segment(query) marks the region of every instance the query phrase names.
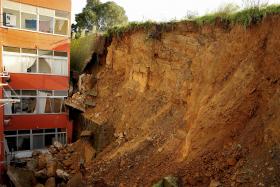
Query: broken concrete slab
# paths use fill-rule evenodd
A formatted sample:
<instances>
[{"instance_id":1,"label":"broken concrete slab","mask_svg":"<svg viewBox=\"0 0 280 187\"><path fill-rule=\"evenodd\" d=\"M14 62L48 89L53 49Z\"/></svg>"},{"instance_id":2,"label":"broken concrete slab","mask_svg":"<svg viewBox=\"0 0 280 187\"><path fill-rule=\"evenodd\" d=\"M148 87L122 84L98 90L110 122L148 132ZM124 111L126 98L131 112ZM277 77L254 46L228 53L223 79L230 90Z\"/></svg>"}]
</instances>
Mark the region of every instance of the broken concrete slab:
<instances>
[{"instance_id":1,"label":"broken concrete slab","mask_svg":"<svg viewBox=\"0 0 280 187\"><path fill-rule=\"evenodd\" d=\"M93 133L92 131L85 130L84 132L83 130L80 136L83 137L90 137L94 134Z\"/></svg>"},{"instance_id":2,"label":"broken concrete slab","mask_svg":"<svg viewBox=\"0 0 280 187\"><path fill-rule=\"evenodd\" d=\"M96 103L92 101L88 100L86 100L85 103L86 106L89 107L96 107Z\"/></svg>"},{"instance_id":3,"label":"broken concrete slab","mask_svg":"<svg viewBox=\"0 0 280 187\"><path fill-rule=\"evenodd\" d=\"M9 165L7 172L7 174L10 179L14 185L16 187L28 187L36 185L36 183L37 183L33 172L29 170L21 168L17 168L10 166Z\"/></svg>"}]
</instances>

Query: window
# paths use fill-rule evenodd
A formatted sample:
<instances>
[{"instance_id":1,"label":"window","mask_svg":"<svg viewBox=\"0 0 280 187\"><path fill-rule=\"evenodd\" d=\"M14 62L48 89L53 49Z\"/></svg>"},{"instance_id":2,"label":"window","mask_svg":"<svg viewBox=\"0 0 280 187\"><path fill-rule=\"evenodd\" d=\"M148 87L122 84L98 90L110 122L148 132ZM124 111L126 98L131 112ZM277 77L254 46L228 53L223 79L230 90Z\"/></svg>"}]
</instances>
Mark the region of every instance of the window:
<instances>
[{"instance_id":1,"label":"window","mask_svg":"<svg viewBox=\"0 0 280 187\"><path fill-rule=\"evenodd\" d=\"M22 49L21 58L22 68L21 72L26 73L36 73L37 71L37 50L33 49Z\"/></svg>"},{"instance_id":2,"label":"window","mask_svg":"<svg viewBox=\"0 0 280 187\"><path fill-rule=\"evenodd\" d=\"M36 31L37 29L37 8L33 6L22 4L21 5L21 28L24 29Z\"/></svg>"},{"instance_id":3,"label":"window","mask_svg":"<svg viewBox=\"0 0 280 187\"><path fill-rule=\"evenodd\" d=\"M9 1L8 1L4 0L6 1L3 1L3 25L9 27L20 28L20 5L21 4Z\"/></svg>"},{"instance_id":4,"label":"window","mask_svg":"<svg viewBox=\"0 0 280 187\"><path fill-rule=\"evenodd\" d=\"M36 31L37 29L37 16L33 14L25 13L21 13L21 28L24 29Z\"/></svg>"},{"instance_id":5,"label":"window","mask_svg":"<svg viewBox=\"0 0 280 187\"><path fill-rule=\"evenodd\" d=\"M4 94L5 98L21 99L19 103L10 103L6 105L5 105L4 109L5 115L21 114L52 114L63 113L65 112L64 103L64 99L67 97L68 93L67 91L49 91L43 90L39 91L35 90L14 90L16 91L8 90L4 90Z\"/></svg>"},{"instance_id":6,"label":"window","mask_svg":"<svg viewBox=\"0 0 280 187\"><path fill-rule=\"evenodd\" d=\"M58 128L60 129L42 129L26 130L10 131L6 131L4 132L6 141L10 152L17 151L33 150L46 148L47 147L53 144L54 141L58 141L63 144L67 144L67 134L66 129L62 129Z\"/></svg>"},{"instance_id":7,"label":"window","mask_svg":"<svg viewBox=\"0 0 280 187\"><path fill-rule=\"evenodd\" d=\"M68 34L68 20L65 20L57 18L55 20L55 34L66 35Z\"/></svg>"},{"instance_id":8,"label":"window","mask_svg":"<svg viewBox=\"0 0 280 187\"><path fill-rule=\"evenodd\" d=\"M39 8L39 31L49 33L53 33L53 29L54 21L53 23L54 17L54 11L52 10L47 9Z\"/></svg>"},{"instance_id":9,"label":"window","mask_svg":"<svg viewBox=\"0 0 280 187\"><path fill-rule=\"evenodd\" d=\"M21 67L20 48L10 47L3 47L3 63L5 71L13 72L16 73L20 73L21 71Z\"/></svg>"},{"instance_id":10,"label":"window","mask_svg":"<svg viewBox=\"0 0 280 187\"><path fill-rule=\"evenodd\" d=\"M53 51L39 50L39 73L43 73L50 74L52 73L52 63L53 55Z\"/></svg>"},{"instance_id":11,"label":"window","mask_svg":"<svg viewBox=\"0 0 280 187\"><path fill-rule=\"evenodd\" d=\"M4 26L35 31L39 31L41 32L55 34L64 35L68 35L70 26L69 22L70 18L70 13L68 12L37 7L21 3L14 2L9 0L3 0L3 24Z\"/></svg>"},{"instance_id":12,"label":"window","mask_svg":"<svg viewBox=\"0 0 280 187\"><path fill-rule=\"evenodd\" d=\"M43 50L38 50L38 55L36 49L31 49L21 48L23 49L12 47L6 47L6 45L3 49L3 63L5 71L16 73L37 73L50 74L57 75L68 76L68 52L57 51Z\"/></svg>"}]
</instances>

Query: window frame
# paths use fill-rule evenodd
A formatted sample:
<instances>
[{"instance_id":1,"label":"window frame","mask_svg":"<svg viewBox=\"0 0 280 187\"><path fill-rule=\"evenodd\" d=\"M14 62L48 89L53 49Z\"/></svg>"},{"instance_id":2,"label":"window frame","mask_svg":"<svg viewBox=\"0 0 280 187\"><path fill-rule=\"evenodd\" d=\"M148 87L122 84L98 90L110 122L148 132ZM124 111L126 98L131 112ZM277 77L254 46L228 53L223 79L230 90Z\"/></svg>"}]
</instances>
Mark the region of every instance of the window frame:
<instances>
[{"instance_id":1,"label":"window frame","mask_svg":"<svg viewBox=\"0 0 280 187\"><path fill-rule=\"evenodd\" d=\"M44 148L42 148L42 149L46 149L47 148L45 144L45 136L48 135L55 135L55 140L58 141L61 135L64 137L65 143L64 145L68 144L67 143L67 136L68 138L67 129L65 128L54 128L46 129L48 128L45 128L41 129L24 129L23 130L27 130L30 132L27 134L19 134L19 131L23 131L21 130L23 129L18 130L11 130L16 132L16 134L12 135L6 135L5 132L9 132L9 130L4 132L4 135L5 139L8 138L16 138L16 142L15 142L17 151L16 149L14 152L21 152L17 150L19 149L19 137L24 137L29 136L30 138L30 149L28 150L23 150L21 151L39 150L41 149L39 149L34 149L34 143L33 136L43 136L43 140ZM39 133L34 133L32 132L37 130L43 130L43 132ZM46 130L54 130L54 132L46 132ZM65 131L61 131L60 133L59 129L66 129ZM59 141L63 144L64 142Z\"/></svg>"},{"instance_id":2,"label":"window frame","mask_svg":"<svg viewBox=\"0 0 280 187\"><path fill-rule=\"evenodd\" d=\"M29 89L31 90L10 90L15 92L18 91L20 92L16 94L18 95L12 95L9 97L17 98L21 100L24 99L25 98L36 98L36 104L38 99L43 99L47 98L52 99L61 99L62 101L60 108L60 112L58 112L54 113L55 110L53 109L51 113L45 113L47 112L41 113L39 112L36 106L35 105L35 109L34 113L23 113L22 111L23 106L22 101L20 103L20 111L22 112L18 113L4 114L4 116L11 116L34 115L55 115L66 114L68 113L63 110L63 107L65 107L64 102L63 104L64 100L68 97L68 91L66 90L33 90ZM51 92L51 96L39 96L39 92L41 91L49 91ZM23 95L23 91L36 91L36 95ZM65 95L57 96L58 95L54 93L58 91L63 93L63 92L67 93ZM4 98L6 98L5 91L9 91L8 90L4 90Z\"/></svg>"},{"instance_id":3,"label":"window frame","mask_svg":"<svg viewBox=\"0 0 280 187\"><path fill-rule=\"evenodd\" d=\"M5 54L6 55L16 56L23 57L21 56L30 57L36 57L36 72L23 72L23 66L22 62L19 62L21 67L21 71L19 72L7 71L11 73L27 74L31 74L46 75L56 76L69 77L69 65L70 67L69 59L69 55L67 51L63 51L51 50L48 51L52 51L52 55L39 55L39 51L43 49L33 49L31 50L36 50L36 54L32 54L24 53L23 54L22 49L30 49L28 48L19 48L20 50L20 52L12 52L4 51L4 47L13 47L11 46L4 46L3 44L2 49L2 62ZM41 57L52 58L51 69L51 73L40 73L39 70L39 58ZM66 74L62 71L60 72L62 73L58 74L53 73L53 64L54 60L58 60L57 59L61 60L66 61L67 68L65 72L67 72ZM62 52L67 54L67 57L57 56L55 56L55 52ZM3 62L3 67L5 67ZM63 64L62 62L61 65Z\"/></svg>"},{"instance_id":4,"label":"window frame","mask_svg":"<svg viewBox=\"0 0 280 187\"><path fill-rule=\"evenodd\" d=\"M1 4L1 27L10 29L21 30L30 32L34 32L51 35L62 36L66 36L70 38L71 30L70 26L71 24L71 15L69 12L65 11L63 11L69 14L69 18L62 17L58 16L55 15L55 11L60 11L62 10L58 10L41 7L37 7L32 5L28 5L29 4L15 2L8 0L4 0ZM11 2L15 3L19 5L19 10L15 10L18 11L19 11L19 19L20 23L19 24L19 28L12 27L6 26L4 24L4 19L3 15L4 11L4 5L5 1ZM24 13L26 13L34 15L34 13L33 12L23 11L22 9L22 5L25 6L27 5L28 6L35 7L36 9L36 22L37 26L36 30L31 30L22 28L22 18L21 14ZM52 11L54 11L54 15L52 16L53 22L53 29L51 33L45 32L40 31L40 23L39 25L40 19L40 9L44 9ZM66 35L62 34L55 34L55 20L57 19L66 20L67 22L67 31ZM12 9L10 10L14 10L16 9Z\"/></svg>"}]
</instances>

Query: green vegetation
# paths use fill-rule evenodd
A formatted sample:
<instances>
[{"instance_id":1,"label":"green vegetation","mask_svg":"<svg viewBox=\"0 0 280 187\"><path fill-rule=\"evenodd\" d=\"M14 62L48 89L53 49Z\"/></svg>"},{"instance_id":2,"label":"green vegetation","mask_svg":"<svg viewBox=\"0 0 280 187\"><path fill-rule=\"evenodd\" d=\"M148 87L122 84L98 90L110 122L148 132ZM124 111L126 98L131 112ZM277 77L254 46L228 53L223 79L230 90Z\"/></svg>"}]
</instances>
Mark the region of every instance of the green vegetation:
<instances>
[{"instance_id":1,"label":"green vegetation","mask_svg":"<svg viewBox=\"0 0 280 187\"><path fill-rule=\"evenodd\" d=\"M73 39L71 42L71 70L78 71L79 73L82 69L84 65L84 62L91 57L92 53L92 49L93 51L95 47L95 43L96 35L88 35L88 36L77 39Z\"/></svg>"},{"instance_id":2,"label":"green vegetation","mask_svg":"<svg viewBox=\"0 0 280 187\"><path fill-rule=\"evenodd\" d=\"M250 8L237 12L227 12L229 13L223 12L218 12L206 15L195 19L195 20L199 25L206 24L211 24L215 23L216 19L219 18L223 21L229 23L233 25L236 24L240 24L244 26L244 27L248 27L249 25L257 23L261 21L265 16L280 13L280 5L269 5L271 6Z\"/></svg>"},{"instance_id":3,"label":"green vegetation","mask_svg":"<svg viewBox=\"0 0 280 187\"><path fill-rule=\"evenodd\" d=\"M125 11L122 7L111 1L104 3L103 3L99 0L88 0L86 6L80 14L77 14L75 19L77 23L72 25L72 30L77 33L81 32L81 30L85 29L89 31L95 30L100 32L105 31L109 28L110 28L117 25L123 25L127 23L128 19L126 15L125 16Z\"/></svg>"},{"instance_id":4,"label":"green vegetation","mask_svg":"<svg viewBox=\"0 0 280 187\"><path fill-rule=\"evenodd\" d=\"M229 4L220 8L217 12L205 15L205 16L193 18L194 19L180 20L183 22L193 22L199 25L210 24L214 24L218 18L223 22L233 25L238 24L242 24L245 28L252 24L255 24L261 21L264 17L268 15L279 14L280 12L280 5L273 5L260 7L250 8L238 11L239 7L233 4ZM152 28L156 27L159 32L168 31L173 30L175 26L179 21L173 21L166 23L160 23L148 21L146 22L132 22L124 26L119 27L119 26L111 28L107 31L107 36L110 37L114 36L115 37L121 37L126 33L135 31L140 30L150 31Z\"/></svg>"}]
</instances>

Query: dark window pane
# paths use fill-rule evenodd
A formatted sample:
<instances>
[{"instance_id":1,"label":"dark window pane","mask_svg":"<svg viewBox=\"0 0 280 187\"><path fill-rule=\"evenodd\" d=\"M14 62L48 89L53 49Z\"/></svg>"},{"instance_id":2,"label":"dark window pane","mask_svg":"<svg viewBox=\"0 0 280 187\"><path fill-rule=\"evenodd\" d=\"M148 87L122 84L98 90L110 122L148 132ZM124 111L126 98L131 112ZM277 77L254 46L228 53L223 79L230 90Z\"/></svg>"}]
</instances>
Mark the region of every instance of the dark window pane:
<instances>
[{"instance_id":1,"label":"dark window pane","mask_svg":"<svg viewBox=\"0 0 280 187\"><path fill-rule=\"evenodd\" d=\"M18 151L29 150L30 150L30 136L19 136L18 139Z\"/></svg>"},{"instance_id":2,"label":"dark window pane","mask_svg":"<svg viewBox=\"0 0 280 187\"><path fill-rule=\"evenodd\" d=\"M4 134L7 135L16 135L17 133L17 131L5 131Z\"/></svg>"},{"instance_id":3,"label":"dark window pane","mask_svg":"<svg viewBox=\"0 0 280 187\"><path fill-rule=\"evenodd\" d=\"M53 56L53 51L47 50L39 50L39 56L48 55L49 56Z\"/></svg>"},{"instance_id":4,"label":"dark window pane","mask_svg":"<svg viewBox=\"0 0 280 187\"><path fill-rule=\"evenodd\" d=\"M10 152L17 151L17 141L16 137L7 137L4 139L6 139L8 146Z\"/></svg>"},{"instance_id":5,"label":"dark window pane","mask_svg":"<svg viewBox=\"0 0 280 187\"><path fill-rule=\"evenodd\" d=\"M67 52L64 52L54 51L54 56L65 57L69 56L67 54Z\"/></svg>"},{"instance_id":6,"label":"dark window pane","mask_svg":"<svg viewBox=\"0 0 280 187\"><path fill-rule=\"evenodd\" d=\"M35 98L22 98L22 113L36 113L36 103L37 99Z\"/></svg>"},{"instance_id":7,"label":"dark window pane","mask_svg":"<svg viewBox=\"0 0 280 187\"><path fill-rule=\"evenodd\" d=\"M36 49L32 49L22 48L22 53L31 54L37 54L37 50Z\"/></svg>"},{"instance_id":8,"label":"dark window pane","mask_svg":"<svg viewBox=\"0 0 280 187\"><path fill-rule=\"evenodd\" d=\"M30 130L18 130L18 134L30 134Z\"/></svg>"},{"instance_id":9,"label":"dark window pane","mask_svg":"<svg viewBox=\"0 0 280 187\"><path fill-rule=\"evenodd\" d=\"M36 96L37 95L37 91L35 90L22 90L22 95L25 96Z\"/></svg>"},{"instance_id":10,"label":"dark window pane","mask_svg":"<svg viewBox=\"0 0 280 187\"><path fill-rule=\"evenodd\" d=\"M44 130L42 129L38 129L36 130L32 130L32 133L35 134L44 133Z\"/></svg>"},{"instance_id":11,"label":"dark window pane","mask_svg":"<svg viewBox=\"0 0 280 187\"><path fill-rule=\"evenodd\" d=\"M15 47L11 47L5 46L3 47L3 51L8 52L13 52L20 53L20 48Z\"/></svg>"},{"instance_id":12,"label":"dark window pane","mask_svg":"<svg viewBox=\"0 0 280 187\"><path fill-rule=\"evenodd\" d=\"M55 133L55 129L45 129L45 133Z\"/></svg>"},{"instance_id":13,"label":"dark window pane","mask_svg":"<svg viewBox=\"0 0 280 187\"><path fill-rule=\"evenodd\" d=\"M33 138L33 149L43 149L45 147L44 142L44 135L34 135Z\"/></svg>"},{"instance_id":14,"label":"dark window pane","mask_svg":"<svg viewBox=\"0 0 280 187\"><path fill-rule=\"evenodd\" d=\"M55 134L48 134L50 135L45 135L45 145L46 147L52 145L55 140Z\"/></svg>"}]
</instances>

